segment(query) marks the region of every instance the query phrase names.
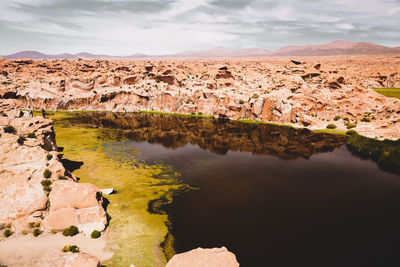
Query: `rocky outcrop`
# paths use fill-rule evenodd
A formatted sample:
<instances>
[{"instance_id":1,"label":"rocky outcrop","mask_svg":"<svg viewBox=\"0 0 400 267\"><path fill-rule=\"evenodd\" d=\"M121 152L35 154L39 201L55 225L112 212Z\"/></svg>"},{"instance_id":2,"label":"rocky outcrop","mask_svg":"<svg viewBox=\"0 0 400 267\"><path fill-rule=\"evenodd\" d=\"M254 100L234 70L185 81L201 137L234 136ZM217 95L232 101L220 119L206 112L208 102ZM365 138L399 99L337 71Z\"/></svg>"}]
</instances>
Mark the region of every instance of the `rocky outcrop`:
<instances>
[{"instance_id":1,"label":"rocky outcrop","mask_svg":"<svg viewBox=\"0 0 400 267\"><path fill-rule=\"evenodd\" d=\"M3 105L0 109L1 114L0 123L0 199L1 206L0 213L0 223L5 224L11 223L14 231L31 231L31 223L36 222L44 230L49 232L52 230L61 231L71 225L75 225L88 236L94 230L103 231L107 222L106 214L102 206L102 195L98 188L90 184L77 184L75 176L66 170L59 159L53 128L52 120L39 117L28 117L28 114L11 108L7 108Z\"/></svg>"},{"instance_id":2,"label":"rocky outcrop","mask_svg":"<svg viewBox=\"0 0 400 267\"><path fill-rule=\"evenodd\" d=\"M238 267L239 265L234 254L230 252L224 247L220 248L216 248L208 249L199 248L183 253L174 255L171 260L167 263L166 267L196 267L200 266L205 267Z\"/></svg>"}]
</instances>

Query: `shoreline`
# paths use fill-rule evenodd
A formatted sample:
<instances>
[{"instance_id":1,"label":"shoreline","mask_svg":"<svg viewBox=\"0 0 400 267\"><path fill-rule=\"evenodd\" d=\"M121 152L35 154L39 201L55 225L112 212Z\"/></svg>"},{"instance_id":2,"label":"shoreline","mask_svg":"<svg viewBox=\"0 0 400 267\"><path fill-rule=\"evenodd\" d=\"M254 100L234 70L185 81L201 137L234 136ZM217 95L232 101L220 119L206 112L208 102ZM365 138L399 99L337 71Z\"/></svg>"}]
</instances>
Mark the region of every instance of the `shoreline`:
<instances>
[{"instance_id":1,"label":"shoreline","mask_svg":"<svg viewBox=\"0 0 400 267\"><path fill-rule=\"evenodd\" d=\"M312 127L310 128L293 124L282 124L269 121L256 120L244 119L237 119L223 118L222 120L238 121L238 122L250 124L260 124L275 125L283 127L291 127L297 129L306 129L311 131L331 134L342 135L346 136L346 133L352 130L357 132L361 136L363 137L380 141L388 140L393 141L400 141L400 139L380 138L374 138L360 134L355 128L350 129L340 128L331 129L325 128L318 128ZM209 114L190 114L170 112L156 111L148 111L142 110L135 112L117 112L106 110L62 110L47 110L48 112L71 113L107 113L124 114L128 114L132 113L134 114L139 113L160 115L171 116L179 116L196 118L215 119L219 119L219 118ZM35 110L33 111L39 116L41 111Z\"/></svg>"}]
</instances>

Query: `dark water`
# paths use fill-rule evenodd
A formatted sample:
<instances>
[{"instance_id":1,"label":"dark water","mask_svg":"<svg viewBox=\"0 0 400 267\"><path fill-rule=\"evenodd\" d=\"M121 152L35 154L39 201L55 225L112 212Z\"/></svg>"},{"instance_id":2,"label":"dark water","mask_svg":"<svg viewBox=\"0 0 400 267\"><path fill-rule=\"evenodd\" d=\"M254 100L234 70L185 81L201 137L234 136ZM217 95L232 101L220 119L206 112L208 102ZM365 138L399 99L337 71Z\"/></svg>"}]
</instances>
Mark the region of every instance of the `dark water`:
<instances>
[{"instance_id":1,"label":"dark water","mask_svg":"<svg viewBox=\"0 0 400 267\"><path fill-rule=\"evenodd\" d=\"M225 246L236 255L241 266L400 266L400 178L399 174L400 146L399 142L380 143L354 137L346 146L346 137L314 133L309 131L269 125L244 124L235 122L220 122L216 120L141 114L118 115L108 114L81 114L71 121L98 127L114 128L113 132L105 130L104 135L110 140L120 140L128 147L138 147L143 153L140 157L149 162L168 162L182 174L182 181L200 189L176 196L174 203L165 208L171 219L176 252L183 252L198 247L216 247Z\"/></svg>"}]
</instances>

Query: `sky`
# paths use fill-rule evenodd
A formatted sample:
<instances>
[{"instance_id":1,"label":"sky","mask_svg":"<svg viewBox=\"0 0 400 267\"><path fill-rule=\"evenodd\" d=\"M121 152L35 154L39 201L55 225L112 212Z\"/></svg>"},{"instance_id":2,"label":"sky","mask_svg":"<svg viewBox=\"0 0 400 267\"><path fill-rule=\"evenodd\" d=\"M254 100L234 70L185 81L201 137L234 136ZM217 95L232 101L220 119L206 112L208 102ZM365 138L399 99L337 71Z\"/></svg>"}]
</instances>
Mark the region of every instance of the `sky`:
<instances>
[{"instance_id":1,"label":"sky","mask_svg":"<svg viewBox=\"0 0 400 267\"><path fill-rule=\"evenodd\" d=\"M262 48L272 50L288 45L320 44L336 40L369 41L389 46L400 46L400 0L230 0L0 0L0 56L24 50L34 50L50 54L88 52L97 54L120 55L131 55L137 53L156 55L168 54L190 50L201 50L221 46L231 49L248 48Z\"/></svg>"}]
</instances>

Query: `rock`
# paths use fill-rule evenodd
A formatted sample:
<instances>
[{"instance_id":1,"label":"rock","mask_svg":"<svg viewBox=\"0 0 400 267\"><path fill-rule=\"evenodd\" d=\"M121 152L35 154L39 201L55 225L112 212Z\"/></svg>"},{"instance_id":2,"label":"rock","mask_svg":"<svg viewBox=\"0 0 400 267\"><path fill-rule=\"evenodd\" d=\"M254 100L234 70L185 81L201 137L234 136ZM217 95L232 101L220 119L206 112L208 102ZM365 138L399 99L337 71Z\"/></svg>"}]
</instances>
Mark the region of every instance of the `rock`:
<instances>
[{"instance_id":1,"label":"rock","mask_svg":"<svg viewBox=\"0 0 400 267\"><path fill-rule=\"evenodd\" d=\"M93 184L81 184L66 180L62 180L54 182L52 191L49 196L50 206L50 211L43 221L43 226L46 231L56 230L61 231L70 226L73 225L77 226L85 235L90 236L93 230L103 231L107 223L107 219L106 214L102 206L102 197L100 191Z\"/></svg>"},{"instance_id":2,"label":"rock","mask_svg":"<svg viewBox=\"0 0 400 267\"><path fill-rule=\"evenodd\" d=\"M101 189L99 190L103 193L101 194L109 195L113 193L114 193L114 188L107 188L105 189Z\"/></svg>"},{"instance_id":3,"label":"rock","mask_svg":"<svg viewBox=\"0 0 400 267\"><path fill-rule=\"evenodd\" d=\"M239 265L234 254L230 252L224 247L220 248L216 248L208 249L199 248L183 253L174 255L171 260L167 263L166 267L220 267L238 267Z\"/></svg>"},{"instance_id":4,"label":"rock","mask_svg":"<svg viewBox=\"0 0 400 267\"><path fill-rule=\"evenodd\" d=\"M292 63L296 65L301 65L302 63L298 61L292 60L291 59L291 63Z\"/></svg>"},{"instance_id":5,"label":"rock","mask_svg":"<svg viewBox=\"0 0 400 267\"><path fill-rule=\"evenodd\" d=\"M51 250L38 260L37 266L46 267L101 267L100 261L97 257L92 255L88 253L67 253L55 250Z\"/></svg>"},{"instance_id":6,"label":"rock","mask_svg":"<svg viewBox=\"0 0 400 267\"><path fill-rule=\"evenodd\" d=\"M91 184L87 183L76 183L72 181L66 180L58 180L53 183L49 198L51 204L50 211L58 210L64 208L74 208L78 209L83 208L88 208L101 205L102 203L101 193L97 187Z\"/></svg>"}]
</instances>

